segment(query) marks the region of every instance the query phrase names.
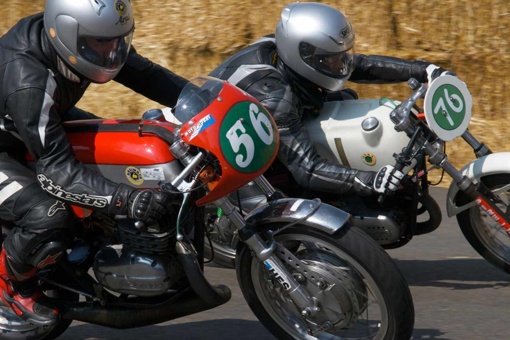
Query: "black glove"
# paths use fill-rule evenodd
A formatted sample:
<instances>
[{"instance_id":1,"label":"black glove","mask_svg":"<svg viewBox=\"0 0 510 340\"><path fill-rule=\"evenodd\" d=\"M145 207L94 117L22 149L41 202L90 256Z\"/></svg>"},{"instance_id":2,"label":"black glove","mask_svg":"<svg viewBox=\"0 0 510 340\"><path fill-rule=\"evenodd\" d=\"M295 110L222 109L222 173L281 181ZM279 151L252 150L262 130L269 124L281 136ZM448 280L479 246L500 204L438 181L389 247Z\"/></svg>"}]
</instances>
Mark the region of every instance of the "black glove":
<instances>
[{"instance_id":1,"label":"black glove","mask_svg":"<svg viewBox=\"0 0 510 340\"><path fill-rule=\"evenodd\" d=\"M150 224L158 221L162 219L170 205L170 198L167 194L157 190L149 189L138 190L131 193L128 202L128 217L142 222L146 224Z\"/></svg>"},{"instance_id":2,"label":"black glove","mask_svg":"<svg viewBox=\"0 0 510 340\"><path fill-rule=\"evenodd\" d=\"M132 218L142 222L145 224L155 222L168 212L170 212L171 207L170 196L163 192L151 189L140 190L136 190L129 186L121 183L113 195L111 203L108 210L109 214L112 218Z\"/></svg>"},{"instance_id":3,"label":"black glove","mask_svg":"<svg viewBox=\"0 0 510 340\"><path fill-rule=\"evenodd\" d=\"M434 64L430 64L426 69L427 75L427 77L429 85L431 84L433 80L443 75L451 75L456 76L455 72L448 71Z\"/></svg>"},{"instance_id":4,"label":"black glove","mask_svg":"<svg viewBox=\"0 0 510 340\"><path fill-rule=\"evenodd\" d=\"M391 166L390 164L381 168L378 172L364 171L358 171L354 179L353 187L356 192L361 195L368 195L376 193L385 194L397 191L401 180L405 174Z\"/></svg>"}]
</instances>

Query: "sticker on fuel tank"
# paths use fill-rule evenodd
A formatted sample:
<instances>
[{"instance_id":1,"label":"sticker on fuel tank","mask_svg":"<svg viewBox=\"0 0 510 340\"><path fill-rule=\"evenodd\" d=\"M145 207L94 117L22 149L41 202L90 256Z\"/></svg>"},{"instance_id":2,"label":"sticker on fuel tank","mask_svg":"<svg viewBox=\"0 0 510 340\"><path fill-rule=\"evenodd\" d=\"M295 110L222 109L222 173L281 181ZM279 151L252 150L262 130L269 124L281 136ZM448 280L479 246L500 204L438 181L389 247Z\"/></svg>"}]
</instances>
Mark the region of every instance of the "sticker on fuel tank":
<instances>
[{"instance_id":1,"label":"sticker on fuel tank","mask_svg":"<svg viewBox=\"0 0 510 340\"><path fill-rule=\"evenodd\" d=\"M141 168L142 178L146 181L151 181L149 180L156 181L164 181L165 179L165 175L162 167L154 167L152 168Z\"/></svg>"},{"instance_id":2,"label":"sticker on fuel tank","mask_svg":"<svg viewBox=\"0 0 510 340\"><path fill-rule=\"evenodd\" d=\"M125 173L126 177L131 184L138 186L142 185L144 183L144 179L142 173L138 168L131 166L130 166L126 168Z\"/></svg>"}]
</instances>

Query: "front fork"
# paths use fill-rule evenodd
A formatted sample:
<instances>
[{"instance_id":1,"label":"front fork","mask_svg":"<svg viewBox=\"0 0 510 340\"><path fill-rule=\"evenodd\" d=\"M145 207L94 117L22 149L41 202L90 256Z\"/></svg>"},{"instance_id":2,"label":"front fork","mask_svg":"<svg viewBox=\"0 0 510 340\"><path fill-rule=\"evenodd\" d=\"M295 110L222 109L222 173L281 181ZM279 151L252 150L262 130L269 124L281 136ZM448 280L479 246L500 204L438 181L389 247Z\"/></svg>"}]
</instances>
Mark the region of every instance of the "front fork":
<instances>
[{"instance_id":1,"label":"front fork","mask_svg":"<svg viewBox=\"0 0 510 340\"><path fill-rule=\"evenodd\" d=\"M446 155L432 146L431 144L425 142L425 150L429 156L429 162L437 167L443 168L445 172L449 174L462 192L463 192L471 199L497 223L506 230L507 233L510 234L510 220L508 215L496 205L503 202L496 195L481 182L475 183L469 178L456 169L447 159ZM478 157L492 153L492 151L484 144L477 141L475 137L471 135L468 131L465 131L462 137L473 149Z\"/></svg>"},{"instance_id":2,"label":"front fork","mask_svg":"<svg viewBox=\"0 0 510 340\"><path fill-rule=\"evenodd\" d=\"M276 243L272 240L267 241L263 240L260 234L256 232L242 233L250 236L243 238L243 242L253 251L259 260L263 263L291 298L295 304L300 310L303 316L307 317L312 316L319 311L316 301L288 270L274 252L276 248ZM235 206L225 197L215 201L215 205L220 208L226 216L238 230L243 231L250 228L243 217ZM267 196L270 196L276 192L263 176L254 181L264 191Z\"/></svg>"}]
</instances>

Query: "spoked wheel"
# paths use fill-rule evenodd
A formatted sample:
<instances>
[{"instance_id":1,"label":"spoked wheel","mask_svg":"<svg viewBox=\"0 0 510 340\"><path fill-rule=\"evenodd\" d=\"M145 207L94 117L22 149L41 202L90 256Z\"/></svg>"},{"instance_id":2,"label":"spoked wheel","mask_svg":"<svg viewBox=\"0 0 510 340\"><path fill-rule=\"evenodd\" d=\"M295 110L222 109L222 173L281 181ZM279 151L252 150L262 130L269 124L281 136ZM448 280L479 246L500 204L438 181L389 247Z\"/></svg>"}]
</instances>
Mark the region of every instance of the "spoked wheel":
<instances>
[{"instance_id":1,"label":"spoked wheel","mask_svg":"<svg viewBox=\"0 0 510 340\"><path fill-rule=\"evenodd\" d=\"M468 241L479 254L492 264L510 274L510 237L508 233L482 209L476 205L456 215L460 227L464 235ZM510 174L498 174L484 177L482 181L488 188L498 196L501 201L498 205L500 209L508 215L510 202ZM462 205L471 201L464 195L457 198L458 205Z\"/></svg>"},{"instance_id":2,"label":"spoked wheel","mask_svg":"<svg viewBox=\"0 0 510 340\"><path fill-rule=\"evenodd\" d=\"M316 312L311 314L298 309L278 281L247 247L242 250L236 262L237 277L244 295L253 312L269 331L279 339L410 339L414 324L414 309L411 295L407 284L401 273L387 253L371 238L358 228L347 225L336 235L332 236L306 226L295 225L273 235L278 245L275 252L296 279L316 301Z\"/></svg>"}]
</instances>

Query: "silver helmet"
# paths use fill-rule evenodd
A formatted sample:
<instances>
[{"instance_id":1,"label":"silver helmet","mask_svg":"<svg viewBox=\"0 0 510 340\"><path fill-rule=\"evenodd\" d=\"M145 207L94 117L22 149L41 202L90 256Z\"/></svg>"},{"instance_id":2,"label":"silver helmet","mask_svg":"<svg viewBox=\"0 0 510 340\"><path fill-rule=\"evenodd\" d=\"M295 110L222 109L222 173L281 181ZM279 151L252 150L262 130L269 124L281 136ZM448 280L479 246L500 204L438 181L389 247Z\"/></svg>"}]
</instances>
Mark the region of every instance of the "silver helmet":
<instances>
[{"instance_id":1,"label":"silver helmet","mask_svg":"<svg viewBox=\"0 0 510 340\"><path fill-rule=\"evenodd\" d=\"M47 0L44 13L44 24L45 32L60 58L65 61L70 68L91 81L98 83L108 82L116 76L126 61L131 44L132 36L134 29L134 19L130 0Z\"/></svg>"},{"instance_id":2,"label":"silver helmet","mask_svg":"<svg viewBox=\"0 0 510 340\"><path fill-rule=\"evenodd\" d=\"M281 14L281 18L276 28L275 37L278 55L283 62L295 72L320 87L330 91L337 91L344 87L346 81L349 77L353 70L353 60L355 36L351 25L347 18L339 11L327 5L316 3L294 3L285 7Z\"/></svg>"}]
</instances>

